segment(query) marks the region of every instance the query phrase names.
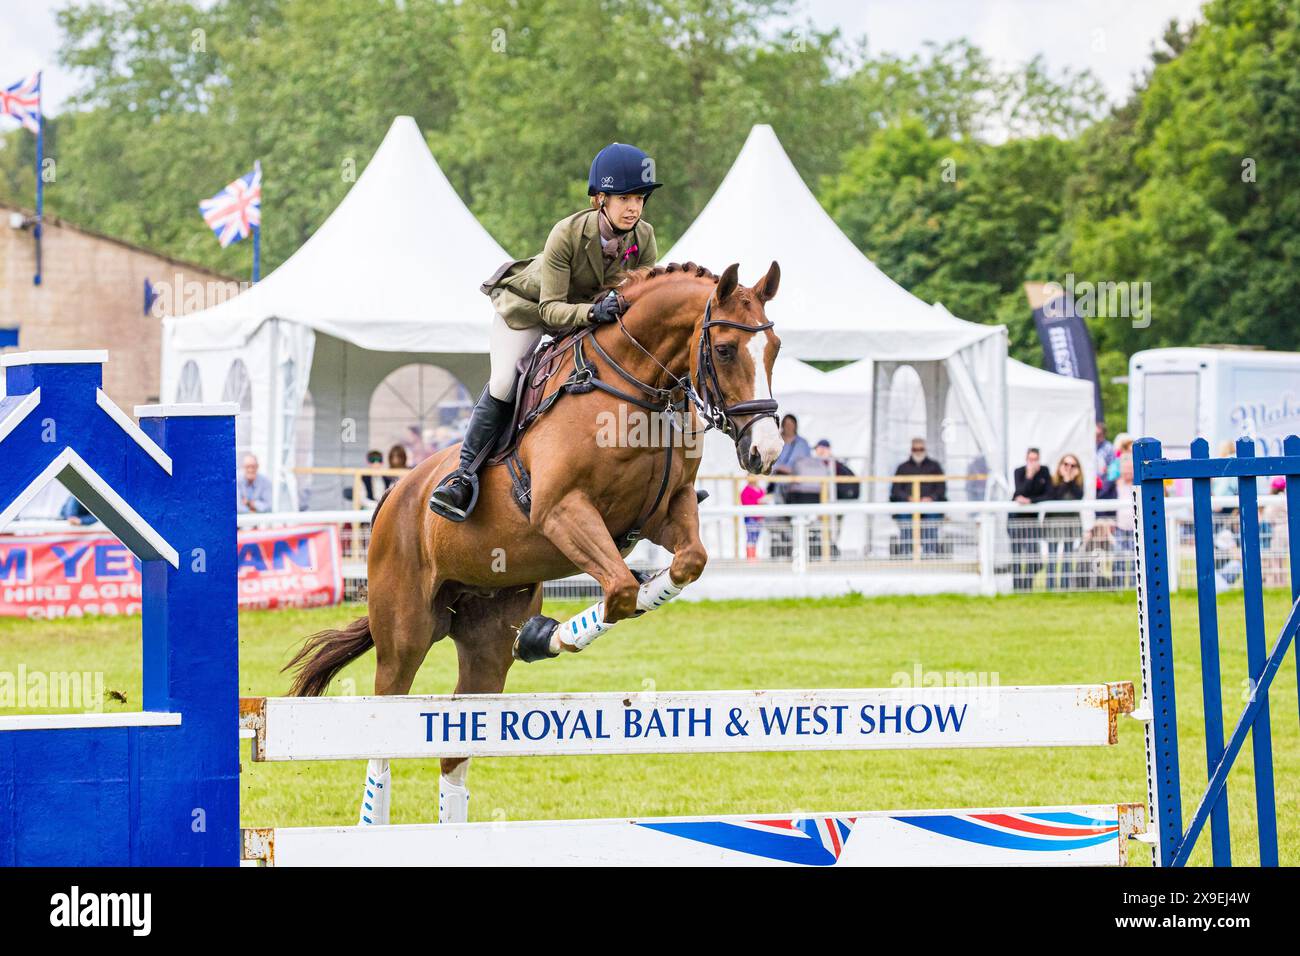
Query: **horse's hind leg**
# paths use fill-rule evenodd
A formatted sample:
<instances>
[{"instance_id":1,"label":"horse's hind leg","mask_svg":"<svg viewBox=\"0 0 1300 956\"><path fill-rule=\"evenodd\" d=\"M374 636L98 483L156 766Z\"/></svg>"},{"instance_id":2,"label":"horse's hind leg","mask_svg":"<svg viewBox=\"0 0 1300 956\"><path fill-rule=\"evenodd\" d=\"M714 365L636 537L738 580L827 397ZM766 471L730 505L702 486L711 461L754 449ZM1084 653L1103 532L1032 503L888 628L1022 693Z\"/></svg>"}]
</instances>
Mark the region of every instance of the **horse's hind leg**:
<instances>
[{"instance_id":1,"label":"horse's hind leg","mask_svg":"<svg viewBox=\"0 0 1300 956\"><path fill-rule=\"evenodd\" d=\"M370 622L376 650L375 694L379 696L408 694L432 643L448 634L451 614L436 595L429 601L398 599L400 588L387 588L371 594L369 606ZM365 786L358 825L385 825L389 823L391 799L391 774L388 758L375 758L368 761Z\"/></svg>"},{"instance_id":2,"label":"horse's hind leg","mask_svg":"<svg viewBox=\"0 0 1300 956\"><path fill-rule=\"evenodd\" d=\"M459 669L456 694L494 694L504 691L507 672L513 661L512 648L518 629L523 622L541 609L541 584L520 588L504 589L489 597L466 595L459 600L451 626L451 633L457 649ZM459 823L468 820L468 758L446 758L441 761L439 823Z\"/></svg>"}]
</instances>

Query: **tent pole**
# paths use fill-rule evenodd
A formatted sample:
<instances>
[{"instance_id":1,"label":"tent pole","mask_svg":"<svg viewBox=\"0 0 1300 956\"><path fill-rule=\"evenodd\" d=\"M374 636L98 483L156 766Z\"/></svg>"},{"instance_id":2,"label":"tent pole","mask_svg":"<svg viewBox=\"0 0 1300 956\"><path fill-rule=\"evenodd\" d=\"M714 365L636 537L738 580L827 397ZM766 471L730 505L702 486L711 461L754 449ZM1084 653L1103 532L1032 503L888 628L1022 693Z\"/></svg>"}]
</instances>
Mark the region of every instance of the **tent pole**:
<instances>
[{"instance_id":1,"label":"tent pole","mask_svg":"<svg viewBox=\"0 0 1300 956\"><path fill-rule=\"evenodd\" d=\"M280 331L278 318L272 318L269 323L271 336L270 387L269 413L271 417L268 431L269 459L268 466L269 476L272 486L272 512L282 511L282 438L280 431L282 416L281 374L279 364Z\"/></svg>"}]
</instances>

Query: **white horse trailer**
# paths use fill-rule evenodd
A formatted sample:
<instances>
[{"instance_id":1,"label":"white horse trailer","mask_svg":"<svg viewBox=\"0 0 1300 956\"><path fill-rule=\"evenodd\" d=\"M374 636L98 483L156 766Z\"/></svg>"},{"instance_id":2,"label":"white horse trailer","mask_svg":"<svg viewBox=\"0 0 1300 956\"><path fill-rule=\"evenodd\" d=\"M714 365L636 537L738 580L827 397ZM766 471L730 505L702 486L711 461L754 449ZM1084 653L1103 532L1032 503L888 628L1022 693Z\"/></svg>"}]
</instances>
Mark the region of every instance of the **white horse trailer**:
<instances>
[{"instance_id":1,"label":"white horse trailer","mask_svg":"<svg viewBox=\"0 0 1300 956\"><path fill-rule=\"evenodd\" d=\"M1283 455L1282 442L1287 435L1300 433L1300 353L1200 347L1155 349L1137 352L1130 358L1128 429L1131 435L1158 437L1167 457L1188 457L1192 439L1201 435L1209 441L1211 456L1219 456L1222 443L1245 437L1255 438L1258 455Z\"/></svg>"}]
</instances>

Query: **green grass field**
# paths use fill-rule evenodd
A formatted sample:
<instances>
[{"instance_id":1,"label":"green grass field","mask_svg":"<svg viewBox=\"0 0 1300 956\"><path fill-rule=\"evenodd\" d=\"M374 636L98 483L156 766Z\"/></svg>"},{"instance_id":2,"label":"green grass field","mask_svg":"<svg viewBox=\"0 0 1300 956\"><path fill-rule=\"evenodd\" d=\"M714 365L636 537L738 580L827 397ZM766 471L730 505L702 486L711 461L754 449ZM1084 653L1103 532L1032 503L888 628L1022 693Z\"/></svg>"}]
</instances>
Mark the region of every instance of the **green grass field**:
<instances>
[{"instance_id":1,"label":"green grass field","mask_svg":"<svg viewBox=\"0 0 1300 956\"><path fill-rule=\"evenodd\" d=\"M973 598L951 597L676 603L636 621L625 622L582 655L513 668L507 691L885 687L910 681L915 671L951 672L1004 685L1130 681L1140 685L1134 596L1130 593ZM1141 726L1122 720L1117 748L676 756L482 759L471 769L471 820L720 813L1003 806L1146 801ZM103 671L109 711L140 709L138 619L97 619L46 623L0 620L0 671ZM352 824L355 819L365 768L361 762L256 764L243 760L243 822L247 825ZM240 616L241 694L283 695L289 682L278 670L305 634L350 620L363 609L345 606L323 610L245 613ZM1190 815L1205 776L1195 597L1185 592L1174 599L1185 815ZM1272 712L1283 863L1300 864L1300 730L1297 726L1296 667L1288 658L1273 693ZM431 822L436 819L438 763L431 760L395 762L393 823ZM1239 593L1221 599L1222 648L1228 728L1243 705L1245 662ZM1237 863L1257 863L1251 759L1248 745L1229 785ZM450 640L435 644L413 691L447 693L454 684L455 656ZM370 693L375 659L371 652L343 673L333 693ZM1271 592L1266 607L1271 641L1288 608L1285 593ZM552 605L547 612L562 619L578 605ZM1208 835L1202 839L1194 862L1208 863ZM1134 846L1133 858L1144 865L1149 856Z\"/></svg>"}]
</instances>

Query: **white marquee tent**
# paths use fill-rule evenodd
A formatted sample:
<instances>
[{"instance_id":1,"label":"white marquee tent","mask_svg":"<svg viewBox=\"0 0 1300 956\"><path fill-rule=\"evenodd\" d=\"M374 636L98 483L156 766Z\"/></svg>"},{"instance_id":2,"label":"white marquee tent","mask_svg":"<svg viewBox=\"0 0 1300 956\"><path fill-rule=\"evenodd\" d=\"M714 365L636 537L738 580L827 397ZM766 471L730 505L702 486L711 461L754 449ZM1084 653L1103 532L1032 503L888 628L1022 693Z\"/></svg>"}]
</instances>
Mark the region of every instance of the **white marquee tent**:
<instances>
[{"instance_id":1,"label":"white marquee tent","mask_svg":"<svg viewBox=\"0 0 1300 956\"><path fill-rule=\"evenodd\" d=\"M361 176L330 216L298 250L266 279L229 301L191 316L164 320L162 391L163 400L241 400L240 445L257 453L276 488L277 508L293 508L293 451L295 424L309 388L315 418L314 465L354 467L363 463L371 398L378 384L393 370L416 362L442 366L473 391L487 381L486 353L491 307L477 285L509 257L468 210L437 165L412 117L397 117Z\"/></svg>"},{"instance_id":2,"label":"white marquee tent","mask_svg":"<svg viewBox=\"0 0 1300 956\"><path fill-rule=\"evenodd\" d=\"M967 322L923 302L886 276L844 235L802 181L770 126L754 126L733 166L701 214L663 260L696 261L717 271L738 260L743 283L755 283L774 259L782 266L780 290L767 309L782 340L782 356L807 360L867 360L854 374L873 398L861 414L867 440L868 467L873 474L890 473L901 456L890 423L898 418L895 377L918 378L925 394L923 429L931 448L941 456L954 436L974 449L1003 484L1007 473L1006 328Z\"/></svg>"}]
</instances>

